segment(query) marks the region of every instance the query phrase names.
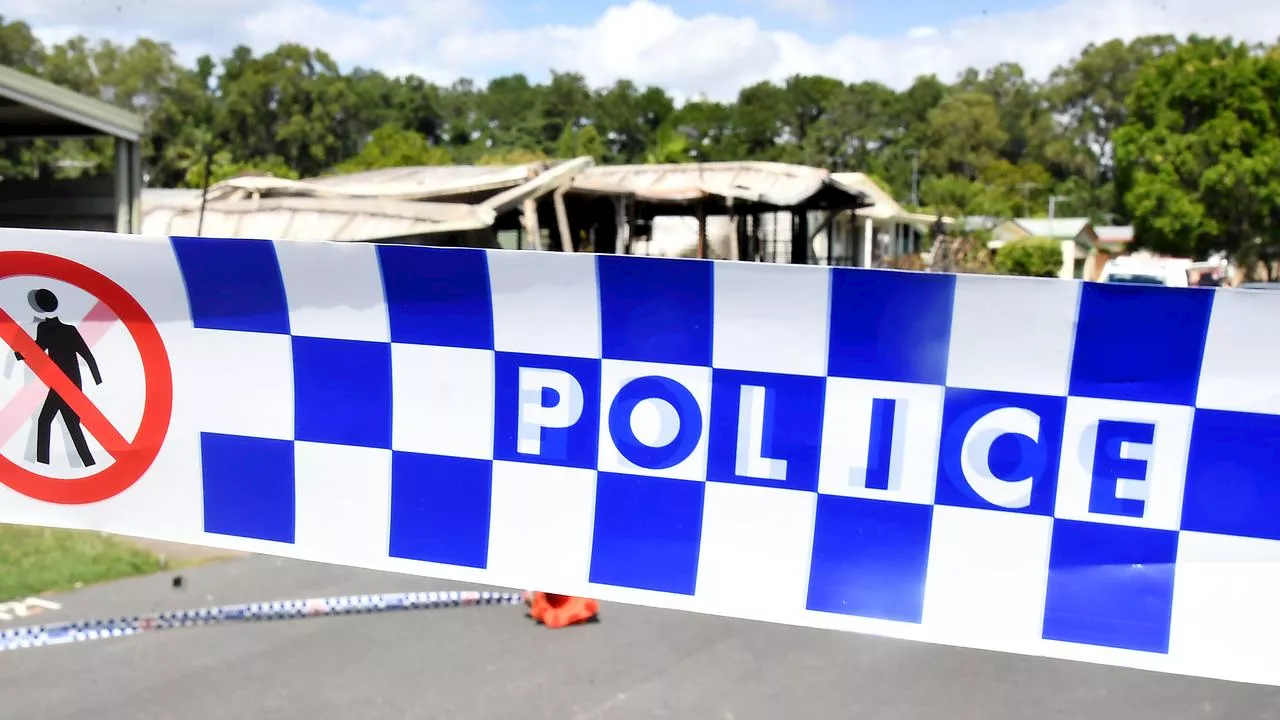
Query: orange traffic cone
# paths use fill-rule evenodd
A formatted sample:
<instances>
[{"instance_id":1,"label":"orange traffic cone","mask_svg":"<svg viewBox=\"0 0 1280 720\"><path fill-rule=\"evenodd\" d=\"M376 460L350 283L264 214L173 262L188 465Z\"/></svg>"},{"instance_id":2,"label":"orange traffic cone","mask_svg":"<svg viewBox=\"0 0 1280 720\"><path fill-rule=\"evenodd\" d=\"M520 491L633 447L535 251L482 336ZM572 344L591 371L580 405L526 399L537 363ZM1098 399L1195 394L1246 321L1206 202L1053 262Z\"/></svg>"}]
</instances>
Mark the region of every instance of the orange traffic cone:
<instances>
[{"instance_id":1,"label":"orange traffic cone","mask_svg":"<svg viewBox=\"0 0 1280 720\"><path fill-rule=\"evenodd\" d=\"M599 607L598 602L590 599L540 592L526 592L526 601L530 606L530 616L536 621L549 628L555 629L596 619Z\"/></svg>"}]
</instances>

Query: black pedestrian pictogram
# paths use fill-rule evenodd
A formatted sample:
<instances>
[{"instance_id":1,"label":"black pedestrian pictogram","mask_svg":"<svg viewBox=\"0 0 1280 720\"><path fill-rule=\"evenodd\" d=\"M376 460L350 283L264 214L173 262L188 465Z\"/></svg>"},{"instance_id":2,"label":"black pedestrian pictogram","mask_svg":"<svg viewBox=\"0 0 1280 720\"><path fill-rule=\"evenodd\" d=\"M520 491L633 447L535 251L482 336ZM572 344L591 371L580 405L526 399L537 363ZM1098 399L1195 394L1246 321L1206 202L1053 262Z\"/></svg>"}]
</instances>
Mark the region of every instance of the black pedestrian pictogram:
<instances>
[{"instance_id":1,"label":"black pedestrian pictogram","mask_svg":"<svg viewBox=\"0 0 1280 720\"><path fill-rule=\"evenodd\" d=\"M76 326L64 323L52 314L57 310L59 303L55 294L47 288L31 291L28 297L31 306L36 312L49 316L38 322L35 343L79 390L83 388L79 360L84 359L96 384L102 384L102 379L95 358ZM58 393L50 388L37 420L37 463L49 465L50 433L54 419L60 414L78 454L86 468L95 464L82 429L80 417ZM16 360L23 360L22 355L15 351Z\"/></svg>"}]
</instances>

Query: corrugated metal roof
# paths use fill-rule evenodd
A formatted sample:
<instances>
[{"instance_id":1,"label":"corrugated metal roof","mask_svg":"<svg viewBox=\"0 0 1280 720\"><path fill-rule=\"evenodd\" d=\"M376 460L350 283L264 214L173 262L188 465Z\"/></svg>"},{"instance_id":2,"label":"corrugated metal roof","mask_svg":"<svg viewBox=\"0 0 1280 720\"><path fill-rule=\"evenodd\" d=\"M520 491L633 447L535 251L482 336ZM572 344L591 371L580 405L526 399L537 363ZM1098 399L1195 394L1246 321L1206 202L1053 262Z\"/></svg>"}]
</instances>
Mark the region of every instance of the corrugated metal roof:
<instances>
[{"instance_id":1,"label":"corrugated metal roof","mask_svg":"<svg viewBox=\"0 0 1280 720\"><path fill-rule=\"evenodd\" d=\"M478 203L499 213L507 212L526 200L535 199L549 192L567 186L578 173L594 164L594 160L589 156L584 156L558 164L524 183L507 189Z\"/></svg>"},{"instance_id":2,"label":"corrugated metal roof","mask_svg":"<svg viewBox=\"0 0 1280 720\"><path fill-rule=\"evenodd\" d=\"M716 196L785 207L801 204L829 184L851 192L831 181L831 173L825 169L782 163L745 161L741 162L600 166L587 169L574 178L572 188L576 192L631 196L643 201L683 203L709 196ZM862 197L866 194L853 192Z\"/></svg>"},{"instance_id":3,"label":"corrugated metal roof","mask_svg":"<svg viewBox=\"0 0 1280 720\"><path fill-rule=\"evenodd\" d=\"M1013 221L1026 232L1035 237L1041 237L1057 239L1071 239L1077 237L1091 223L1088 218L1074 217L1063 217L1050 220L1046 218L1018 218Z\"/></svg>"},{"instance_id":4,"label":"corrugated metal roof","mask_svg":"<svg viewBox=\"0 0 1280 720\"><path fill-rule=\"evenodd\" d=\"M210 187L210 196L219 198L307 196L316 197L356 197L410 200L422 200L513 188L525 183L541 174L549 167L550 163L531 163L514 166L425 166L390 168L340 175L326 176L301 180L291 180L266 176L251 176L235 178L220 182Z\"/></svg>"},{"instance_id":5,"label":"corrugated metal roof","mask_svg":"<svg viewBox=\"0 0 1280 720\"><path fill-rule=\"evenodd\" d=\"M1002 223L1003 219L993 216L973 215L962 218L960 225L964 231L972 231L989 230L993 229Z\"/></svg>"},{"instance_id":6,"label":"corrugated metal roof","mask_svg":"<svg viewBox=\"0 0 1280 720\"><path fill-rule=\"evenodd\" d=\"M465 204L425 202L362 198L276 197L255 199L211 199L207 202L201 235L217 237L297 240L363 241L405 236L478 230L490 227L496 218L490 209ZM200 225L200 192L143 190L142 233L156 235L195 235Z\"/></svg>"},{"instance_id":7,"label":"corrugated metal roof","mask_svg":"<svg viewBox=\"0 0 1280 720\"><path fill-rule=\"evenodd\" d=\"M887 192L865 173L860 172L832 173L831 181L852 193L860 193L867 197L871 205L856 209L855 214L860 217L876 220L894 220L900 223L923 224L934 223L937 219L937 215L907 211ZM943 225L955 225L955 219L949 216L942 216Z\"/></svg>"},{"instance_id":8,"label":"corrugated metal roof","mask_svg":"<svg viewBox=\"0 0 1280 720\"><path fill-rule=\"evenodd\" d=\"M860 172L847 172L845 173L833 173L831 177L833 181L853 191L860 192L867 196L871 203L869 207L860 208L856 213L861 216L882 219L887 219L903 215L905 211L888 192L884 191L877 183L864 173Z\"/></svg>"},{"instance_id":9,"label":"corrugated metal roof","mask_svg":"<svg viewBox=\"0 0 1280 720\"><path fill-rule=\"evenodd\" d=\"M1100 241L1112 243L1133 241L1134 236L1134 228L1131 226L1096 226L1094 230Z\"/></svg>"},{"instance_id":10,"label":"corrugated metal roof","mask_svg":"<svg viewBox=\"0 0 1280 720\"><path fill-rule=\"evenodd\" d=\"M4 125L22 127L24 135L44 127L62 133L80 128L137 143L145 127L141 117L98 99L77 93L39 78L6 66L0 66L0 96L17 104L0 109L0 130Z\"/></svg>"}]
</instances>

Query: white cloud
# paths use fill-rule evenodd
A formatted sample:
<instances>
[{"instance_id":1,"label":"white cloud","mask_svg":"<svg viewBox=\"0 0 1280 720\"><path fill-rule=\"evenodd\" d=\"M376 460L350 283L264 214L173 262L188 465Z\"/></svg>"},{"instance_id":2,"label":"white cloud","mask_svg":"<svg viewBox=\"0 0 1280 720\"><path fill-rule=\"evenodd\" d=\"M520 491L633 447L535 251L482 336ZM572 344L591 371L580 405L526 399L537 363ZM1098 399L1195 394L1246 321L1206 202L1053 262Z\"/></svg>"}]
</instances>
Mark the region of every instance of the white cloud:
<instances>
[{"instance_id":1,"label":"white cloud","mask_svg":"<svg viewBox=\"0 0 1280 720\"><path fill-rule=\"evenodd\" d=\"M679 96L732 97L741 86L764 79L780 80L793 73L821 73L849 80L875 79L901 89L919 74L936 73L947 81L968 66L986 68L1002 61L1020 62L1030 75L1042 78L1089 43L1156 33L1232 35L1240 39L1271 41L1280 35L1280 3L1268 0L1067 0L1042 9L984 15L945 26L915 28L898 37L876 38L851 33L827 42L813 42L796 33L771 30L749 16L699 15L688 17L654 0L636 0L609 8L589 25L554 24L501 29L489 22L484 3L476 0L366 0L353 12L320 0L282 0L268 4L253 0L0 0L0 15L27 21L46 39L59 40L77 32L126 40L141 34L171 41L187 58L201 52L221 53L240 42L262 50L288 40L326 49L345 66L361 65L393 72L414 71L439 82L466 76L481 79L517 70L541 78L549 69L579 71L597 86L621 78L661 85ZM774 3L826 8L828 0L768 0Z\"/></svg>"},{"instance_id":2,"label":"white cloud","mask_svg":"<svg viewBox=\"0 0 1280 720\"><path fill-rule=\"evenodd\" d=\"M774 8L794 13L799 17L814 22L820 22L830 20L836 9L836 4L834 0L764 0L766 4Z\"/></svg>"}]
</instances>

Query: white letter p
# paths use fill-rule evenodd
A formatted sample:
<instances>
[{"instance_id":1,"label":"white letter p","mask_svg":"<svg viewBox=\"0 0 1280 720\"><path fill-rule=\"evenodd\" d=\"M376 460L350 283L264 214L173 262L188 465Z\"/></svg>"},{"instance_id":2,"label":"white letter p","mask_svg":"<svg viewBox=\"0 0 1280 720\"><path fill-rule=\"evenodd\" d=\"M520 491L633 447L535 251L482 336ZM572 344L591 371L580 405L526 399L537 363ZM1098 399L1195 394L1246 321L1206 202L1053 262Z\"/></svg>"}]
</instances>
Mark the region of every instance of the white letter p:
<instances>
[{"instance_id":1,"label":"white letter p","mask_svg":"<svg viewBox=\"0 0 1280 720\"><path fill-rule=\"evenodd\" d=\"M517 421L517 452L521 454L540 455L543 428L568 428L580 419L584 406L584 395L580 383L569 373L556 369L520 367L519 372L519 407ZM556 398L548 405L544 403L545 390L552 390Z\"/></svg>"}]
</instances>

